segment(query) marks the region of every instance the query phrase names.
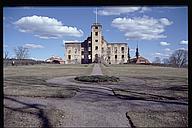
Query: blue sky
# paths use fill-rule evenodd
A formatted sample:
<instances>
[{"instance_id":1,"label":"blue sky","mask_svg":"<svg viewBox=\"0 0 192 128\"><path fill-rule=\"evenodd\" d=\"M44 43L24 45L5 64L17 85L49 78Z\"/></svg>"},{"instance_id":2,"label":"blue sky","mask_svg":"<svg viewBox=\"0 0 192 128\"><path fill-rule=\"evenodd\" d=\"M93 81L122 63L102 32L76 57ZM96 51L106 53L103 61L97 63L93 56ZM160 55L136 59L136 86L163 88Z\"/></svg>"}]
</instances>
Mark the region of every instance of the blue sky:
<instances>
[{"instance_id":1,"label":"blue sky","mask_svg":"<svg viewBox=\"0 0 192 128\"><path fill-rule=\"evenodd\" d=\"M95 7L7 7L3 9L3 38L4 50L8 50L10 58L15 57L14 48L18 46L28 47L30 51L30 58L32 58L44 60L54 55L64 58L64 52L63 41L84 41L91 33L91 26L95 21ZM184 6L158 7L160 6L147 7L149 6L143 7L137 6L135 7L97 7L98 17L98 22L102 24L104 38L109 42L126 42L131 50L130 51L131 57L135 57L135 49L138 42L140 55L145 57L151 61L153 61L155 57L166 58L175 50L180 49L184 49L188 50L188 9Z\"/></svg>"}]
</instances>

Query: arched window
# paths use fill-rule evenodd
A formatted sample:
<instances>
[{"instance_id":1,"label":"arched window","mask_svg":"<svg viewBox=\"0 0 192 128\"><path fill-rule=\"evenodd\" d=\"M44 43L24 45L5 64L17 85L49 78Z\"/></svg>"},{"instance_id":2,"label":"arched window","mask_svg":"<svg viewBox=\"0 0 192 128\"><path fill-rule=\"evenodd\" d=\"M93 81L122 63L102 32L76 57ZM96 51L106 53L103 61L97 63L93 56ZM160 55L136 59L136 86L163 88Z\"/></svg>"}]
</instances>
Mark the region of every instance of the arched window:
<instances>
[{"instance_id":1,"label":"arched window","mask_svg":"<svg viewBox=\"0 0 192 128\"><path fill-rule=\"evenodd\" d=\"M95 50L98 50L98 46L95 46Z\"/></svg>"}]
</instances>

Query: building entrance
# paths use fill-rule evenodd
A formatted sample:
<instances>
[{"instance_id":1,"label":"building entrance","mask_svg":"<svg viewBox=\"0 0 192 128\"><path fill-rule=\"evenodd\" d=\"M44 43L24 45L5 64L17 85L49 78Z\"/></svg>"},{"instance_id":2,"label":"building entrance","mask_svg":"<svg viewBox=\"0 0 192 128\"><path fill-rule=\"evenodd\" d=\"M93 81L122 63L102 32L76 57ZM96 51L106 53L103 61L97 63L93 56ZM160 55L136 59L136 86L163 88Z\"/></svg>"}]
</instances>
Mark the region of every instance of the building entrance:
<instances>
[{"instance_id":1,"label":"building entrance","mask_svg":"<svg viewBox=\"0 0 192 128\"><path fill-rule=\"evenodd\" d=\"M97 63L99 63L99 59L98 54L95 54L95 58L94 62Z\"/></svg>"}]
</instances>

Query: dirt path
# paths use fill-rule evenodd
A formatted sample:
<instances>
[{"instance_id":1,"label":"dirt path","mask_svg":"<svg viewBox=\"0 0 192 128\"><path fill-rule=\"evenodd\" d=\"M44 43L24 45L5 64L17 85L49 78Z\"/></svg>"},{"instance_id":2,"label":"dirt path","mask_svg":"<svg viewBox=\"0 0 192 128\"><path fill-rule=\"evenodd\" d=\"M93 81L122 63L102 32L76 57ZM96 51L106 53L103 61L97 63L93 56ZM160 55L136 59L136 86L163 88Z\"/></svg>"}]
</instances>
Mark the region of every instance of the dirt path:
<instances>
[{"instance_id":1,"label":"dirt path","mask_svg":"<svg viewBox=\"0 0 192 128\"><path fill-rule=\"evenodd\" d=\"M166 103L155 102L151 101L133 100L123 100L111 95L97 91L92 91L84 89L80 91L77 95L71 98L66 99L60 98L42 98L20 97L5 97L4 103L5 107L5 113L4 124L8 127L15 127L13 126L22 127L30 126L33 127L39 127L43 126L46 127L50 126L55 127L93 127L131 127L129 120L137 127L166 127L170 126L177 127L186 127L187 123L186 116L187 118L187 105L183 105ZM127 115L131 118L127 119L126 115ZM6 111L10 109L13 111Z\"/></svg>"},{"instance_id":2,"label":"dirt path","mask_svg":"<svg viewBox=\"0 0 192 128\"><path fill-rule=\"evenodd\" d=\"M93 68L93 70L91 74L92 75L103 75L102 71L99 64L95 64Z\"/></svg>"}]
</instances>

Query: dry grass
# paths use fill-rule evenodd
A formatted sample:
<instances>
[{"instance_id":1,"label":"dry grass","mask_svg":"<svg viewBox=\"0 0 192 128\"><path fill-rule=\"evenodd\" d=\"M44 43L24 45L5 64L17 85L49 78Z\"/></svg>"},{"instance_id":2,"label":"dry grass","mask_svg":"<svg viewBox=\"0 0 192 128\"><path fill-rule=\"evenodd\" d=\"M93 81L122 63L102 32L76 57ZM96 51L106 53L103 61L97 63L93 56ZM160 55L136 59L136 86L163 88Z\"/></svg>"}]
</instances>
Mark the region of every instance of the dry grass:
<instances>
[{"instance_id":1,"label":"dry grass","mask_svg":"<svg viewBox=\"0 0 192 128\"><path fill-rule=\"evenodd\" d=\"M107 66L101 65L103 73L110 76L110 75L119 76L121 81L114 86L113 87L114 93L118 96L124 98L131 99L158 100L181 100L188 101L188 69L184 68L158 67L160 66L139 65L111 65Z\"/></svg>"},{"instance_id":2,"label":"dry grass","mask_svg":"<svg viewBox=\"0 0 192 128\"><path fill-rule=\"evenodd\" d=\"M11 67L13 66L5 67L4 68L4 77L17 76L41 76L45 77L50 78L61 76L81 75L89 75L91 73L93 65L79 65L81 64L73 65L67 65L49 64L41 64L43 65L39 65L23 66L17 66Z\"/></svg>"},{"instance_id":3,"label":"dry grass","mask_svg":"<svg viewBox=\"0 0 192 128\"><path fill-rule=\"evenodd\" d=\"M110 65L107 67L103 65L101 67L104 74L107 75L126 76L135 77L133 76L138 77L138 76L140 77L144 76L145 77L176 77L187 78L188 74L188 69L184 68L180 68L162 67L158 66L144 65Z\"/></svg>"},{"instance_id":4,"label":"dry grass","mask_svg":"<svg viewBox=\"0 0 192 128\"><path fill-rule=\"evenodd\" d=\"M4 70L4 94L7 95L21 96L40 97L53 97L63 98L70 97L74 96L77 89L77 87L73 87L70 84L68 88L67 86L63 87L60 85L54 85L46 82L47 79L50 79L55 77L70 76L75 75L73 76L80 75L88 75L91 73L93 65L60 65L44 64L42 65L25 66L5 67Z\"/></svg>"}]
</instances>

